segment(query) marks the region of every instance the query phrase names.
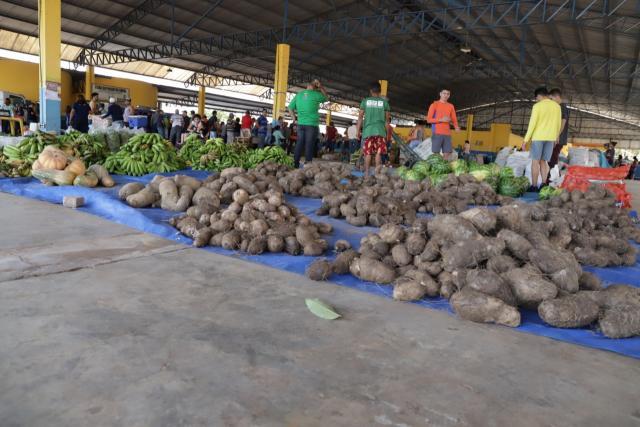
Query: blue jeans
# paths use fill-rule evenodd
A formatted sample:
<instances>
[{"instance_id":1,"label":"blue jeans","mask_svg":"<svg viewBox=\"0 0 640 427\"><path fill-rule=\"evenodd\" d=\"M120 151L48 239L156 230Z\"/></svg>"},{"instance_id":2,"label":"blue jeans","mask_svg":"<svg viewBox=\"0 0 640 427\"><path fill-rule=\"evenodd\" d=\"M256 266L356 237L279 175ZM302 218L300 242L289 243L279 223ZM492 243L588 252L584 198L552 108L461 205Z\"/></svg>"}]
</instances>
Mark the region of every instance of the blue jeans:
<instances>
[{"instance_id":1,"label":"blue jeans","mask_svg":"<svg viewBox=\"0 0 640 427\"><path fill-rule=\"evenodd\" d=\"M352 154L360 148L360 141L357 139L353 139L349 140L349 148L350 154Z\"/></svg>"},{"instance_id":2,"label":"blue jeans","mask_svg":"<svg viewBox=\"0 0 640 427\"><path fill-rule=\"evenodd\" d=\"M306 162L311 162L315 151L315 147L318 137L319 130L318 126L298 125L298 131L296 144L294 152L294 167L299 168L300 160L303 150L304 152Z\"/></svg>"}]
</instances>

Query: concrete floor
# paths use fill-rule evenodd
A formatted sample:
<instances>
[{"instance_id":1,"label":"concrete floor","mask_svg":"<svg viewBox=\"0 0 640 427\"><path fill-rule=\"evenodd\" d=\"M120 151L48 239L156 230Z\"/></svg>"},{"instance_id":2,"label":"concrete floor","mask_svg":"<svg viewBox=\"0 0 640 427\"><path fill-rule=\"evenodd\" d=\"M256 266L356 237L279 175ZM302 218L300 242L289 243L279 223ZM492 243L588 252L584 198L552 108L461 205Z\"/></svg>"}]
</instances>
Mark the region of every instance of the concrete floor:
<instances>
[{"instance_id":1,"label":"concrete floor","mask_svg":"<svg viewBox=\"0 0 640 427\"><path fill-rule=\"evenodd\" d=\"M327 283L311 282L304 277L178 245L62 207L0 194L0 426L77 426L485 426L640 426L640 361L607 352L588 349L499 327L463 322L447 314L389 300ZM333 304L345 317L331 323L309 314L303 301L305 297L317 297Z\"/></svg>"}]
</instances>

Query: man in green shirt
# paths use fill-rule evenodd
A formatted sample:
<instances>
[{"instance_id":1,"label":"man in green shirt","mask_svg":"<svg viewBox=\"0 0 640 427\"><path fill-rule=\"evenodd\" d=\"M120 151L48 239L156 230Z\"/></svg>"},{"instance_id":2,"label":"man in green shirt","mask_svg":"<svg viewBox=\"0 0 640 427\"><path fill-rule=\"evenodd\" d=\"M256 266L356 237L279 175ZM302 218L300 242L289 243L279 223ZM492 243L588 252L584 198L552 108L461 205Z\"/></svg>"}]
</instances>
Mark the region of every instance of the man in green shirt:
<instances>
[{"instance_id":1,"label":"man in green shirt","mask_svg":"<svg viewBox=\"0 0 640 427\"><path fill-rule=\"evenodd\" d=\"M361 102L357 126L358 132L358 139L364 139L362 152L365 160L365 177L369 176L369 172L371 161L371 156L375 154L376 173L380 171L381 163L381 156L387 152L385 139L387 134L387 124L390 123L390 107L388 102L385 98L381 96L381 87L379 82L375 82L370 87L370 97L366 98Z\"/></svg>"},{"instance_id":2,"label":"man in green shirt","mask_svg":"<svg viewBox=\"0 0 640 427\"><path fill-rule=\"evenodd\" d=\"M325 89L317 79L307 86L307 89L300 92L293 98L288 107L294 121L297 119L297 139L294 154L294 165L298 169L303 149L305 153L305 161L311 163L318 137L319 129L319 106L328 100L327 94Z\"/></svg>"}]
</instances>

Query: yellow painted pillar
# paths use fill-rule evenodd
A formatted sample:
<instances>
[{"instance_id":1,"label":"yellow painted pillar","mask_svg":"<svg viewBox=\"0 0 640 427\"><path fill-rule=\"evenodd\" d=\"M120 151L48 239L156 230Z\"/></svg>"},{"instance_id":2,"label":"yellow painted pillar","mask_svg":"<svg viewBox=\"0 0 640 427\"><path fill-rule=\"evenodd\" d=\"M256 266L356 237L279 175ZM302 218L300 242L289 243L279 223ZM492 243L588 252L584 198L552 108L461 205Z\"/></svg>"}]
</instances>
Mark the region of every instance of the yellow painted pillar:
<instances>
[{"instance_id":1,"label":"yellow painted pillar","mask_svg":"<svg viewBox=\"0 0 640 427\"><path fill-rule=\"evenodd\" d=\"M331 124L332 118L332 114L331 110L328 110L326 113L326 117L325 122L326 120L326 126L329 126Z\"/></svg>"},{"instance_id":2,"label":"yellow painted pillar","mask_svg":"<svg viewBox=\"0 0 640 427\"><path fill-rule=\"evenodd\" d=\"M201 117L204 115L205 111L205 101L206 97L205 93L205 89L204 85L199 87L198 100L198 113Z\"/></svg>"},{"instance_id":3,"label":"yellow painted pillar","mask_svg":"<svg viewBox=\"0 0 640 427\"><path fill-rule=\"evenodd\" d=\"M466 134L466 140L472 141L471 140L471 134L473 126L474 119L474 115L473 114L469 114L467 115Z\"/></svg>"},{"instance_id":4,"label":"yellow painted pillar","mask_svg":"<svg viewBox=\"0 0 640 427\"><path fill-rule=\"evenodd\" d=\"M290 45L286 44L278 44L276 50L276 57L274 83L274 95L273 116L274 120L283 115L287 108L286 101L286 96L288 88L288 78L290 49Z\"/></svg>"},{"instance_id":5,"label":"yellow painted pillar","mask_svg":"<svg viewBox=\"0 0 640 427\"><path fill-rule=\"evenodd\" d=\"M387 97L388 89L388 81L386 80L379 80L379 82L381 86L381 96L386 97Z\"/></svg>"},{"instance_id":6,"label":"yellow painted pillar","mask_svg":"<svg viewBox=\"0 0 640 427\"><path fill-rule=\"evenodd\" d=\"M39 0L38 16L40 45L39 80L40 108L40 122L47 131L60 131L61 119L61 66L60 62L61 54L61 0Z\"/></svg>"},{"instance_id":7,"label":"yellow painted pillar","mask_svg":"<svg viewBox=\"0 0 640 427\"><path fill-rule=\"evenodd\" d=\"M91 93L93 92L93 88L95 81L95 73L93 65L87 65L85 73L85 97L88 103L91 98Z\"/></svg>"}]
</instances>

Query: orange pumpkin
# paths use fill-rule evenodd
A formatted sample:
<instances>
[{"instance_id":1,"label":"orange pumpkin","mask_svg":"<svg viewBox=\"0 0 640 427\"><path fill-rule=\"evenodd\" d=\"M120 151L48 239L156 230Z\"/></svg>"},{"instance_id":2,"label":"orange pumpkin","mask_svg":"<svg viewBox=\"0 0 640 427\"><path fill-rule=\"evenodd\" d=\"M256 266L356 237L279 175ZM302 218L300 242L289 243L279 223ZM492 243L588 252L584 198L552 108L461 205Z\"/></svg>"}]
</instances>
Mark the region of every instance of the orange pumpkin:
<instances>
[{"instance_id":1,"label":"orange pumpkin","mask_svg":"<svg viewBox=\"0 0 640 427\"><path fill-rule=\"evenodd\" d=\"M72 159L71 163L64 170L69 171L73 173L77 176L81 176L85 174L86 170L86 167L84 163L81 159Z\"/></svg>"},{"instance_id":2,"label":"orange pumpkin","mask_svg":"<svg viewBox=\"0 0 640 427\"><path fill-rule=\"evenodd\" d=\"M37 160L38 168L43 169L47 169L62 170L66 168L67 162L67 157L64 152L57 148L50 145L46 147L40 154Z\"/></svg>"}]
</instances>

